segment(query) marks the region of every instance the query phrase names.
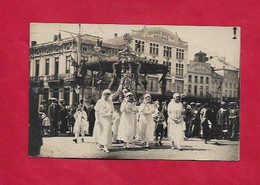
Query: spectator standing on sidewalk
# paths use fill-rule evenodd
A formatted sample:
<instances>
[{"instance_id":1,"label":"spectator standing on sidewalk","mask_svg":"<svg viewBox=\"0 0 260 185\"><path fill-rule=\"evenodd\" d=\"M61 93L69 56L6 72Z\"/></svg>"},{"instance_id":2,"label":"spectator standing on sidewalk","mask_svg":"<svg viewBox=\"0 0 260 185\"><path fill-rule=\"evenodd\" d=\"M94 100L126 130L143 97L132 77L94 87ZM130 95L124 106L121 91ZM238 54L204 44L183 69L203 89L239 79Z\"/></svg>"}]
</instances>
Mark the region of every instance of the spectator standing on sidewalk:
<instances>
[{"instance_id":1,"label":"spectator standing on sidewalk","mask_svg":"<svg viewBox=\"0 0 260 185\"><path fill-rule=\"evenodd\" d=\"M225 128L226 127L227 127L228 120L227 111L225 106L225 102L221 102L221 106L217 113L216 117L217 127L217 133L218 137L217 139L221 140L223 135L223 131Z\"/></svg>"},{"instance_id":2,"label":"spectator standing on sidewalk","mask_svg":"<svg viewBox=\"0 0 260 185\"><path fill-rule=\"evenodd\" d=\"M201 117L202 131L203 139L205 143L206 144L211 138L211 133L210 135L211 131L212 125L209 119L210 115L209 116L210 112L210 111L207 103L205 103L202 108L201 111Z\"/></svg>"},{"instance_id":3,"label":"spectator standing on sidewalk","mask_svg":"<svg viewBox=\"0 0 260 185\"><path fill-rule=\"evenodd\" d=\"M57 136L58 132L58 128L59 116L59 108L57 103L57 99L56 98L52 98L51 100L51 104L48 109L48 113L50 121L51 125L50 123L50 128L51 136Z\"/></svg>"}]
</instances>

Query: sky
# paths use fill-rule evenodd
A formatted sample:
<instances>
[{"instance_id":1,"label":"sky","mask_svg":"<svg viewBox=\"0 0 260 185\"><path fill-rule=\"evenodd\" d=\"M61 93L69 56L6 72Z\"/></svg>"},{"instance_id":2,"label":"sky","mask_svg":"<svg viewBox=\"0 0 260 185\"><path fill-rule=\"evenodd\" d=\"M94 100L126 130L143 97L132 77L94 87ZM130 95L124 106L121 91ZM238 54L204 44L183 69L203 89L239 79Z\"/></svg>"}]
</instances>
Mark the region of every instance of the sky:
<instances>
[{"instance_id":1,"label":"sky","mask_svg":"<svg viewBox=\"0 0 260 185\"><path fill-rule=\"evenodd\" d=\"M227 62L235 67L239 68L240 62L240 33L241 31L239 27L237 27L237 40L232 39L233 37L233 26L228 27L202 26L180 26L158 25L146 25L147 28L158 27L166 29L173 33L177 33L180 38L188 43L188 59L193 61L194 54L200 51L206 52L208 56L214 56L225 57L226 62ZM46 23L32 23L30 26L30 41L37 41L37 43L43 43L48 42L53 40L55 33L56 35L60 32L62 38L70 37L71 35L67 33L60 31L61 30L77 33L79 33L79 24ZM102 37L104 41L113 38L115 32L120 36L126 33L131 33L131 30L138 30L142 29L145 25L133 25L111 24L81 24L81 34L88 34Z\"/></svg>"}]
</instances>

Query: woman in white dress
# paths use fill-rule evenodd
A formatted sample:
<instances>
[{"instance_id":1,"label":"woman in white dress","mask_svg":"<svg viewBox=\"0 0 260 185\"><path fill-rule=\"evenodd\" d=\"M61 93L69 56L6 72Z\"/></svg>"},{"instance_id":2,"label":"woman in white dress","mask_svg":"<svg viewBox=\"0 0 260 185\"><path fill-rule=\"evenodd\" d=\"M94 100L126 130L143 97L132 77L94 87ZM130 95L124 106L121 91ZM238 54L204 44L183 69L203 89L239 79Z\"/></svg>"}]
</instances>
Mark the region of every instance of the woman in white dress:
<instances>
[{"instance_id":1,"label":"woman in white dress","mask_svg":"<svg viewBox=\"0 0 260 185\"><path fill-rule=\"evenodd\" d=\"M181 150L182 150L180 144L181 141L184 140L184 125L185 123L183 119L183 106L181 102L180 101L180 96L178 93L174 93L173 98L169 104L168 107L168 135L172 142L172 149L178 148L176 149Z\"/></svg>"},{"instance_id":2,"label":"woman in white dress","mask_svg":"<svg viewBox=\"0 0 260 185\"><path fill-rule=\"evenodd\" d=\"M114 108L112 100L110 99L111 93L112 92L108 89L107 89L103 91L101 99L98 100L95 106L96 128L95 126L95 130L97 144L98 142L100 146L100 149L102 149L106 152L109 152L107 146L112 144L112 119Z\"/></svg>"},{"instance_id":3,"label":"woman in white dress","mask_svg":"<svg viewBox=\"0 0 260 185\"><path fill-rule=\"evenodd\" d=\"M80 132L81 134L81 141L84 142L84 138L85 132L84 132L87 125L88 125L87 116L86 112L83 110L83 106L80 104L77 109L74 115L75 120L76 120L74 125L75 137L73 140L76 144L78 142L79 134Z\"/></svg>"},{"instance_id":4,"label":"woman in white dress","mask_svg":"<svg viewBox=\"0 0 260 185\"><path fill-rule=\"evenodd\" d=\"M126 97L124 101L123 101L121 105L120 110L122 113L120 121L118 136L118 140L121 140L125 142L124 148L129 148L129 142L131 142L133 140L134 136L134 126L136 117L135 113L136 109L136 106L134 100L133 95L131 92L127 92L129 93L126 93Z\"/></svg>"},{"instance_id":5,"label":"woman in white dress","mask_svg":"<svg viewBox=\"0 0 260 185\"><path fill-rule=\"evenodd\" d=\"M149 143L154 140L154 130L155 126L152 115L155 111L155 107L152 103L151 105L151 95L149 94L145 94L143 103L140 105L139 110L140 115L139 120L139 121L141 125L140 136L142 141L145 142L145 147L147 148L149 147Z\"/></svg>"}]
</instances>

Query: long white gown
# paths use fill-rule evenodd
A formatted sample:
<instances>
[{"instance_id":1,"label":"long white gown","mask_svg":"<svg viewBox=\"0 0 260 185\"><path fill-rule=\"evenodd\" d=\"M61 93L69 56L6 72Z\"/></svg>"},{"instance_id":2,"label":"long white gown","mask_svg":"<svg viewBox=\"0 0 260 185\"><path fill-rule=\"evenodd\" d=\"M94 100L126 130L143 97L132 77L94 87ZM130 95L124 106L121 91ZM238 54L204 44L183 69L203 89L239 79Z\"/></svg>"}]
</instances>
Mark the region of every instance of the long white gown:
<instances>
[{"instance_id":1,"label":"long white gown","mask_svg":"<svg viewBox=\"0 0 260 185\"><path fill-rule=\"evenodd\" d=\"M172 141L176 142L177 147L179 147L179 143L184 139L184 128L185 123L183 119L182 112L183 114L183 107L182 103L177 103L173 100L169 103L168 108L168 135L171 140ZM175 122L174 119L180 119L182 120L178 123Z\"/></svg>"},{"instance_id":2,"label":"long white gown","mask_svg":"<svg viewBox=\"0 0 260 185\"><path fill-rule=\"evenodd\" d=\"M140 137L143 142L149 142L154 140L154 131L155 125L152 116L153 112L154 114L155 109L154 105L149 103L147 104L142 103L139 108L140 117L139 120L141 128L140 133Z\"/></svg>"},{"instance_id":3,"label":"long white gown","mask_svg":"<svg viewBox=\"0 0 260 185\"><path fill-rule=\"evenodd\" d=\"M122 113L120 121L118 136L118 140L121 140L125 142L131 142L133 139L135 132L134 134L135 124L134 126L135 122L136 116L134 112L136 111L136 106L132 103L125 101L123 101L121 105L120 110Z\"/></svg>"},{"instance_id":4,"label":"long white gown","mask_svg":"<svg viewBox=\"0 0 260 185\"><path fill-rule=\"evenodd\" d=\"M114 107L112 101L110 100L107 101L102 98L96 102L95 110L99 116L99 123L96 122L94 132L94 137L95 141L101 145L111 145L112 143L112 117L114 109Z\"/></svg>"}]
</instances>

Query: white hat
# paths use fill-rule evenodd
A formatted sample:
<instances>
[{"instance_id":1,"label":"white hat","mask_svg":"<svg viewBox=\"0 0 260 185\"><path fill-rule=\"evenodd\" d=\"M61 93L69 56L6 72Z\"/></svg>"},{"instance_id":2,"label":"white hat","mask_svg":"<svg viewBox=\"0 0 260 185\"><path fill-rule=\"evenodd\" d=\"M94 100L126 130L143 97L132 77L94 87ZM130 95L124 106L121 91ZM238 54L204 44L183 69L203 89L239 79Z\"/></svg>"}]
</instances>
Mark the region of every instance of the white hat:
<instances>
[{"instance_id":1,"label":"white hat","mask_svg":"<svg viewBox=\"0 0 260 185\"><path fill-rule=\"evenodd\" d=\"M105 89L102 94L103 95L107 94L111 94L111 91L109 89Z\"/></svg>"},{"instance_id":2,"label":"white hat","mask_svg":"<svg viewBox=\"0 0 260 185\"><path fill-rule=\"evenodd\" d=\"M146 94L145 93L144 98L150 97L151 99L151 95L150 94Z\"/></svg>"},{"instance_id":3,"label":"white hat","mask_svg":"<svg viewBox=\"0 0 260 185\"><path fill-rule=\"evenodd\" d=\"M174 93L173 96L174 100L175 98L180 96L179 93Z\"/></svg>"},{"instance_id":4,"label":"white hat","mask_svg":"<svg viewBox=\"0 0 260 185\"><path fill-rule=\"evenodd\" d=\"M127 97L128 96L132 96L134 95L130 92L127 92L125 96Z\"/></svg>"}]
</instances>

